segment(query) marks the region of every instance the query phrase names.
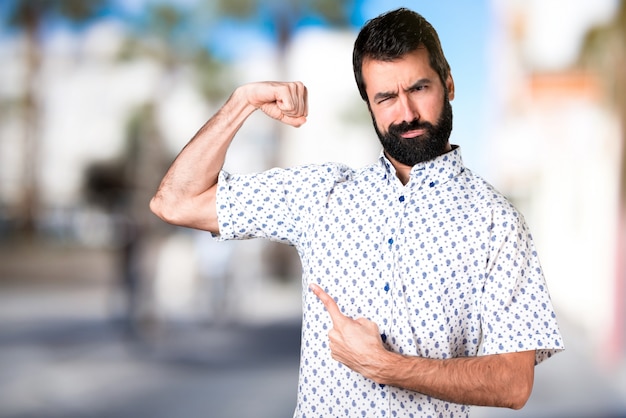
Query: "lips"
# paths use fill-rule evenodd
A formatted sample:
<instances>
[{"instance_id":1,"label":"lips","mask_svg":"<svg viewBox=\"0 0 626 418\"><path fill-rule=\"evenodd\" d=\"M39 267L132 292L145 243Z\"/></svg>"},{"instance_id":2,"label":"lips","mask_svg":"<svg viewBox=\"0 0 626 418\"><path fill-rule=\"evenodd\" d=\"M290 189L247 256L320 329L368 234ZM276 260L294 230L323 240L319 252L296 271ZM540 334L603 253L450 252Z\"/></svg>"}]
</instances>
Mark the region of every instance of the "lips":
<instances>
[{"instance_id":1,"label":"lips","mask_svg":"<svg viewBox=\"0 0 626 418\"><path fill-rule=\"evenodd\" d=\"M403 122L399 124L392 124L389 128L389 132L397 137L405 139L411 139L426 135L433 125L425 121L413 120L411 123Z\"/></svg>"},{"instance_id":2,"label":"lips","mask_svg":"<svg viewBox=\"0 0 626 418\"><path fill-rule=\"evenodd\" d=\"M400 135L402 138L409 139L415 138L423 135L426 133L426 129L419 129L415 130L411 130L401 133Z\"/></svg>"}]
</instances>

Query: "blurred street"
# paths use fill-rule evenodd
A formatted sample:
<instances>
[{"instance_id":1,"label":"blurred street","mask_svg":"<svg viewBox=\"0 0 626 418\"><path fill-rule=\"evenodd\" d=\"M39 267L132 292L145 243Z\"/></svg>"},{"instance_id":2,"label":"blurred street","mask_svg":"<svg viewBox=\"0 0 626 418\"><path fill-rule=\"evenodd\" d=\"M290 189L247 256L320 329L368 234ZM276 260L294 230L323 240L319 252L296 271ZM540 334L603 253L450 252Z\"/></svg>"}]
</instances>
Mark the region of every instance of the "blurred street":
<instances>
[{"instance_id":1,"label":"blurred street","mask_svg":"<svg viewBox=\"0 0 626 418\"><path fill-rule=\"evenodd\" d=\"M163 324L143 324L133 335L111 310L111 297L114 287L110 280L110 257L106 252L84 249L71 251L55 247L24 252L14 247L3 247L0 255L0 418L64 417L153 418L235 417L278 418L292 416L296 396L299 349L299 318L295 316L273 321L255 321L253 317L222 321L218 323L186 322ZM472 417L619 418L626 417L626 383L623 372L615 369L602 376L584 340L578 338L576 330L562 323L567 350L537 368L535 389L527 407L520 411L476 408ZM268 299L268 305L281 303L279 299ZM292 290L292 298L299 300L298 290Z\"/></svg>"},{"instance_id":2,"label":"blurred street","mask_svg":"<svg viewBox=\"0 0 626 418\"><path fill-rule=\"evenodd\" d=\"M25 253L16 249L1 248L0 258L0 417L11 417L279 417L292 415L296 396L300 335L299 318L263 323L247 324L243 322L211 324L184 322L168 324L138 324L132 333L123 320L113 313L112 303L115 286L107 276L111 271L111 256L106 252L82 249L73 254L62 248L34 249Z\"/></svg>"},{"instance_id":3,"label":"blurred street","mask_svg":"<svg viewBox=\"0 0 626 418\"><path fill-rule=\"evenodd\" d=\"M0 288L0 418L280 418L293 416L298 384L301 301L299 264L288 247L257 241L216 242L206 233L168 226L149 213L148 202L175 155L240 84L261 80L301 80L307 84L309 116L303 129L286 129L258 112L239 130L223 167L231 173L253 173L271 168L339 161L357 169L371 163L380 151L371 115L354 85L352 50L358 30L366 21L391 8L410 7L424 15L438 31L455 79L454 128L450 141L463 147L464 163L505 195L520 209L533 233L567 349L536 368L534 393L521 411L474 407L472 418L626 418L626 28L626 0L454 1L450 3L400 0L313 1L95 0L4 0L0 2Z\"/></svg>"}]
</instances>

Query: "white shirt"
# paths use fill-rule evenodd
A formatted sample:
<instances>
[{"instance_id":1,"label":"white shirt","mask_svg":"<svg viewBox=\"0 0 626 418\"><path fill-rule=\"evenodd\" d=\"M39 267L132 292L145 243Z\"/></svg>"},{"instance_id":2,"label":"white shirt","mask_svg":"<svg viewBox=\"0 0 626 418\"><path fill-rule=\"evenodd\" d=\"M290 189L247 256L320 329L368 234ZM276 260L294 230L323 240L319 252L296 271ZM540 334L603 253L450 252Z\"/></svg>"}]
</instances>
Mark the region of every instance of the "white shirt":
<instances>
[{"instance_id":1,"label":"white shirt","mask_svg":"<svg viewBox=\"0 0 626 418\"><path fill-rule=\"evenodd\" d=\"M522 216L502 195L463 165L459 147L433 160L414 166L406 186L400 182L393 167L383 154L376 163L358 170L334 163L268 171L260 174L240 175L220 174L217 201L220 239L242 239L260 237L292 244L298 251L302 261L303 301L302 342L297 406L294 417L468 417L469 407L443 401L399 388L376 384L331 358L327 335L333 324L323 305L308 288L308 283L315 282L335 299L344 314L352 318L365 317L377 323L386 349L406 355L442 359L532 350L537 349L536 363L563 349L563 343L533 241Z\"/></svg>"}]
</instances>

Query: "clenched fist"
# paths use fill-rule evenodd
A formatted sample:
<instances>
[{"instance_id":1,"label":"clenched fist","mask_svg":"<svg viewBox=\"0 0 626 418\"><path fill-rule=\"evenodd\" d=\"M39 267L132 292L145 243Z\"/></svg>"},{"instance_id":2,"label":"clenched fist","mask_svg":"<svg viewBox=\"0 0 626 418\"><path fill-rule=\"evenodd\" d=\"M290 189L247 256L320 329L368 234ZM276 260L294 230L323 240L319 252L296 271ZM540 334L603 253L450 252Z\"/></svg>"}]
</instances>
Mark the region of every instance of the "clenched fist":
<instances>
[{"instance_id":1,"label":"clenched fist","mask_svg":"<svg viewBox=\"0 0 626 418\"><path fill-rule=\"evenodd\" d=\"M292 126L298 127L305 123L308 112L307 90L302 82L259 82L257 83L251 83L240 87L240 93L242 93L249 104L262 111L269 116L275 119Z\"/></svg>"}]
</instances>

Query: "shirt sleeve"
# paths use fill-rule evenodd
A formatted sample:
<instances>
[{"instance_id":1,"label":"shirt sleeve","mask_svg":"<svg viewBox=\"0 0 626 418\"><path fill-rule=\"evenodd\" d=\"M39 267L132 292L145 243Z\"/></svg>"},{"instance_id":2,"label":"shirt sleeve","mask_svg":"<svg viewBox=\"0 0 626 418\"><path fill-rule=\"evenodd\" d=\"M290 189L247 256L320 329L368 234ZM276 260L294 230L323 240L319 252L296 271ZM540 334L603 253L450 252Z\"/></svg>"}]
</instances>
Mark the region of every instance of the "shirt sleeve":
<instances>
[{"instance_id":1,"label":"shirt sleeve","mask_svg":"<svg viewBox=\"0 0 626 418\"><path fill-rule=\"evenodd\" d=\"M532 237L522 216L511 206L504 205L495 210L490 230L490 254L484 288L482 321L483 337L481 355L536 350L536 365L564 348L555 313L533 241Z\"/></svg>"},{"instance_id":2,"label":"shirt sleeve","mask_svg":"<svg viewBox=\"0 0 626 418\"><path fill-rule=\"evenodd\" d=\"M223 171L219 175L216 202L220 233L213 236L219 240L262 238L293 245L297 245L311 221L313 215L321 205L325 205L329 195L336 184L350 178L351 170L347 167L340 164L328 164L324 165L313 165L287 169L277 168L260 173L241 175L233 175Z\"/></svg>"}]
</instances>

